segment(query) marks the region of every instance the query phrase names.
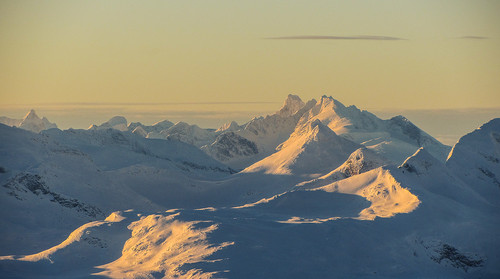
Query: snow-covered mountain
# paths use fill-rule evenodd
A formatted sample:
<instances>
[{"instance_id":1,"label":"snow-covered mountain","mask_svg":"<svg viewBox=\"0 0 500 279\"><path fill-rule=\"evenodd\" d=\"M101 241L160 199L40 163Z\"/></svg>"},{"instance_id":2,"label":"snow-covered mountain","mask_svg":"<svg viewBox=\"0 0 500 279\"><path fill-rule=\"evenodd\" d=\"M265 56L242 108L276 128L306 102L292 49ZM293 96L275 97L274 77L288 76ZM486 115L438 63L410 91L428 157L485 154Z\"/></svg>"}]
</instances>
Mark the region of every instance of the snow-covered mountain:
<instances>
[{"instance_id":1,"label":"snow-covered mountain","mask_svg":"<svg viewBox=\"0 0 500 279\"><path fill-rule=\"evenodd\" d=\"M337 134L367 147L386 157L396 163L401 163L406 158L412 154L420 147L425 147L434 156L440 160L444 161L449 153L450 147L444 145L414 125L409 120L402 116L397 116L387 120L383 120L368 112L360 110L354 106L347 107L331 97L323 96L310 110L301 117L298 124L319 120L333 130Z\"/></svg>"},{"instance_id":2,"label":"snow-covered mountain","mask_svg":"<svg viewBox=\"0 0 500 279\"><path fill-rule=\"evenodd\" d=\"M57 125L55 123L51 123L47 118L43 117L44 118L39 118L35 111L36 110L31 109L26 115L23 119L13 119L6 117L0 117L0 123L8 126L21 128L25 130L31 131L37 133L48 129L57 128Z\"/></svg>"},{"instance_id":3,"label":"snow-covered mountain","mask_svg":"<svg viewBox=\"0 0 500 279\"><path fill-rule=\"evenodd\" d=\"M500 119L494 119L459 140L444 163L442 154L447 148L402 117L382 120L367 112L344 106L329 96L303 103L297 96L290 95L278 113L253 120L241 126L234 122L215 130L203 129L182 122L175 124L165 121L149 126L118 117L87 130L66 130L50 129L35 133L0 124L0 277L6 278L187 278L500 278L500 202ZM248 167L238 174L222 162ZM153 139L156 132L163 139Z\"/></svg>"},{"instance_id":4,"label":"snow-covered mountain","mask_svg":"<svg viewBox=\"0 0 500 279\"><path fill-rule=\"evenodd\" d=\"M127 122L126 118L122 116L115 116L106 122L105 122L100 125L93 125L88 128L91 130L111 129L115 129L121 131L128 131Z\"/></svg>"},{"instance_id":5,"label":"snow-covered mountain","mask_svg":"<svg viewBox=\"0 0 500 279\"><path fill-rule=\"evenodd\" d=\"M399 164L421 147L425 147L433 156L444 162L451 148L441 143L417 127L403 116L397 116L387 120L383 120L366 111L362 111L354 106L347 107L331 97L324 96L318 101L313 99L305 103L298 96L289 95L280 110L274 114L254 119L239 128L236 123L222 127L217 131L223 133L230 125L232 132L254 143L258 150L258 154L249 154L244 156L237 154L230 156L219 155L209 148L203 148L213 157L235 168L243 168L263 159L276 152L276 148L288 139L296 129L319 120L338 135L371 149L394 163ZM231 148L237 150L241 147L235 146Z\"/></svg>"},{"instance_id":6,"label":"snow-covered mountain","mask_svg":"<svg viewBox=\"0 0 500 279\"><path fill-rule=\"evenodd\" d=\"M230 157L225 157L223 162L236 169L242 169L274 153L279 145L288 139L294 130L296 129L297 123L302 114L313 104L310 103L306 104L297 96L289 94L280 110L274 114L263 117L257 117L243 125L241 129L232 131L237 135L246 139L256 145L258 153L244 155L236 154ZM212 152L210 153L214 158L223 157ZM231 147L237 150L246 147L238 146Z\"/></svg>"},{"instance_id":7,"label":"snow-covered mountain","mask_svg":"<svg viewBox=\"0 0 500 279\"><path fill-rule=\"evenodd\" d=\"M216 133L231 132L237 131L241 129L242 127L235 122L236 121L232 121L230 122L225 124L220 127L216 130Z\"/></svg>"},{"instance_id":8,"label":"snow-covered mountain","mask_svg":"<svg viewBox=\"0 0 500 279\"><path fill-rule=\"evenodd\" d=\"M172 126L167 129L163 130L158 133L152 134L148 134L147 138L153 138L172 139L191 144L195 146L200 147L213 142L217 136L213 130L203 129L195 125L191 125L187 123L183 122L178 122Z\"/></svg>"},{"instance_id":9,"label":"snow-covered mountain","mask_svg":"<svg viewBox=\"0 0 500 279\"><path fill-rule=\"evenodd\" d=\"M92 125L87 129L92 130L113 129L121 131L128 131L145 138L175 140L194 145L200 147L214 141L216 137L215 131L210 129L203 129L195 125L191 125L184 122L173 123L167 120L160 121L150 126L137 122L128 123L125 117L121 116L115 116L100 125Z\"/></svg>"},{"instance_id":10,"label":"snow-covered mountain","mask_svg":"<svg viewBox=\"0 0 500 279\"><path fill-rule=\"evenodd\" d=\"M0 124L2 124L13 127L18 127L19 125L22 121L22 119L15 119L3 116L0 116Z\"/></svg>"},{"instance_id":11,"label":"snow-covered mountain","mask_svg":"<svg viewBox=\"0 0 500 279\"><path fill-rule=\"evenodd\" d=\"M452 172L470 185L474 185L473 189L491 203L496 205L500 205L500 118L495 118L474 131L462 137L454 146L446 162L446 164Z\"/></svg>"},{"instance_id":12,"label":"snow-covered mountain","mask_svg":"<svg viewBox=\"0 0 500 279\"><path fill-rule=\"evenodd\" d=\"M382 166L390 165L392 163L380 155L369 149L363 147L354 151L342 165L330 172L320 177L314 179L310 181L305 181L297 185L302 188L315 188L322 186L357 175Z\"/></svg>"},{"instance_id":13,"label":"snow-covered mountain","mask_svg":"<svg viewBox=\"0 0 500 279\"><path fill-rule=\"evenodd\" d=\"M313 99L305 103L298 96L289 94L285 100L282 107L276 113L263 117L257 117L245 124L239 125L233 121L225 124L216 130L203 128L183 122L174 124L167 120L158 123L152 126L147 126L137 122L128 124L125 118L117 116L98 126L92 125L91 129L113 128L122 131L129 131L146 138L172 139L191 144L199 147L212 157L235 169L243 169L269 156L277 151L277 147L289 139L293 132L301 127L319 120L340 136L373 150L394 163L399 164L421 147L425 147L433 156L444 162L451 148L441 143L417 127L403 116L396 116L387 120L383 120L368 112L360 110L354 106L347 107L331 97L323 96L317 101ZM222 139L224 146L219 148ZM233 133L227 136L223 133Z\"/></svg>"},{"instance_id":14,"label":"snow-covered mountain","mask_svg":"<svg viewBox=\"0 0 500 279\"><path fill-rule=\"evenodd\" d=\"M353 151L361 147L361 146L337 135L320 121L316 121L299 126L290 136L289 139L277 147L277 152L254 164L243 170L243 172L263 172L269 174L289 174L312 175L322 174L336 168L344 162Z\"/></svg>"}]
</instances>

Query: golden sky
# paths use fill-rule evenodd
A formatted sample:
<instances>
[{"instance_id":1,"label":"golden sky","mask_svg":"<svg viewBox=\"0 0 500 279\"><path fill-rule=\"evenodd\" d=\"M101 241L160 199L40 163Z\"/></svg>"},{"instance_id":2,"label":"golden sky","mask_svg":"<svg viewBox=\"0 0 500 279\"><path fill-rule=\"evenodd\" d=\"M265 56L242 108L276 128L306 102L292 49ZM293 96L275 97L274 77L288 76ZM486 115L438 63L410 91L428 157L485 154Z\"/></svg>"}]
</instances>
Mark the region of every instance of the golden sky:
<instances>
[{"instance_id":1,"label":"golden sky","mask_svg":"<svg viewBox=\"0 0 500 279\"><path fill-rule=\"evenodd\" d=\"M0 6L0 109L4 111L20 107L27 108L50 104L64 106L79 104L137 104L136 110L143 104L157 103L175 103L177 108L190 103L189 110L197 110L193 104L230 102L235 104L212 106L211 111L255 109L256 105L248 106L246 102L265 102L259 111L274 111L289 93L300 95L304 100L330 95L347 105L354 104L363 109L413 109L500 108L500 1L425 0L363 1L233 1L69 1L42 1L2 0Z\"/></svg>"}]
</instances>

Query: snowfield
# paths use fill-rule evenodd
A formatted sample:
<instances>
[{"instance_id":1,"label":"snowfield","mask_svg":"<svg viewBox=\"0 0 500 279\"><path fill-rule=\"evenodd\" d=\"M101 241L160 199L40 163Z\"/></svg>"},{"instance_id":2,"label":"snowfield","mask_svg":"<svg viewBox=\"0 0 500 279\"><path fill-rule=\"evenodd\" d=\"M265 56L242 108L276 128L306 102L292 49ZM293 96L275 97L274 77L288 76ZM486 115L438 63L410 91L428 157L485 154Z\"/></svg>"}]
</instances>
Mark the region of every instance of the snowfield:
<instances>
[{"instance_id":1,"label":"snowfield","mask_svg":"<svg viewBox=\"0 0 500 279\"><path fill-rule=\"evenodd\" d=\"M60 130L31 111L24 120L1 118L0 132L0 278L500 278L500 118L494 119L461 138L453 148L443 145L400 115L386 121L353 106L347 107L329 96L306 102L291 94L277 113L252 120L242 125L232 122L216 130L204 129L182 122L162 121L150 126L116 117L86 130Z\"/></svg>"}]
</instances>

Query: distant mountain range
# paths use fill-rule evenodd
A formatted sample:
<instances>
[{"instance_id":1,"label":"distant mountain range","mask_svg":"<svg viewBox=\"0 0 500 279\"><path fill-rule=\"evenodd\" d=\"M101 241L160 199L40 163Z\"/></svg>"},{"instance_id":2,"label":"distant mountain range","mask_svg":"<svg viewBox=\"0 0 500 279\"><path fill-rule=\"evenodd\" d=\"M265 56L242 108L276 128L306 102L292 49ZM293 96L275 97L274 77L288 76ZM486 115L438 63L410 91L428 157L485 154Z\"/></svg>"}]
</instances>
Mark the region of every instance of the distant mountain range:
<instances>
[{"instance_id":1,"label":"distant mountain range","mask_svg":"<svg viewBox=\"0 0 500 279\"><path fill-rule=\"evenodd\" d=\"M32 109L24 119L0 118L0 244L0 278L87 278L91 276L110 278L499 278L500 272L500 118L493 119L460 139L452 148L441 143L402 116L384 120L353 106L347 107L330 96L304 102L297 96L289 95L280 109L272 115L257 117L242 125L233 121L217 129L205 129L182 122L175 123L165 120L149 126L117 116L104 123L79 130L60 130L45 118L40 119Z\"/></svg>"}]
</instances>

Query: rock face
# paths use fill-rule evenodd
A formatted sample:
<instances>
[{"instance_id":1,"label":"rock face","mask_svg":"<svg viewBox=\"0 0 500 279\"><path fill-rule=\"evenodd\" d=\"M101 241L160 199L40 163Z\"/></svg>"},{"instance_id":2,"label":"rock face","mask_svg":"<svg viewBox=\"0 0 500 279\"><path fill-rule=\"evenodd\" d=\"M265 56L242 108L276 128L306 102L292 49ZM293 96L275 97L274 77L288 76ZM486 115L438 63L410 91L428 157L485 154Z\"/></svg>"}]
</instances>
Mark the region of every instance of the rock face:
<instances>
[{"instance_id":1,"label":"rock face","mask_svg":"<svg viewBox=\"0 0 500 279\"><path fill-rule=\"evenodd\" d=\"M251 156L258 154L258 149L256 144L238 135L233 132L225 132L227 133L220 134L212 144L202 147L202 150L216 159L223 162L229 161L234 158Z\"/></svg>"},{"instance_id":2,"label":"rock face","mask_svg":"<svg viewBox=\"0 0 500 279\"><path fill-rule=\"evenodd\" d=\"M279 111L278 114L283 117L289 117L295 114L301 110L305 105L305 104L301 99L300 97L295 95L289 94L286 99L283 106Z\"/></svg>"}]
</instances>

